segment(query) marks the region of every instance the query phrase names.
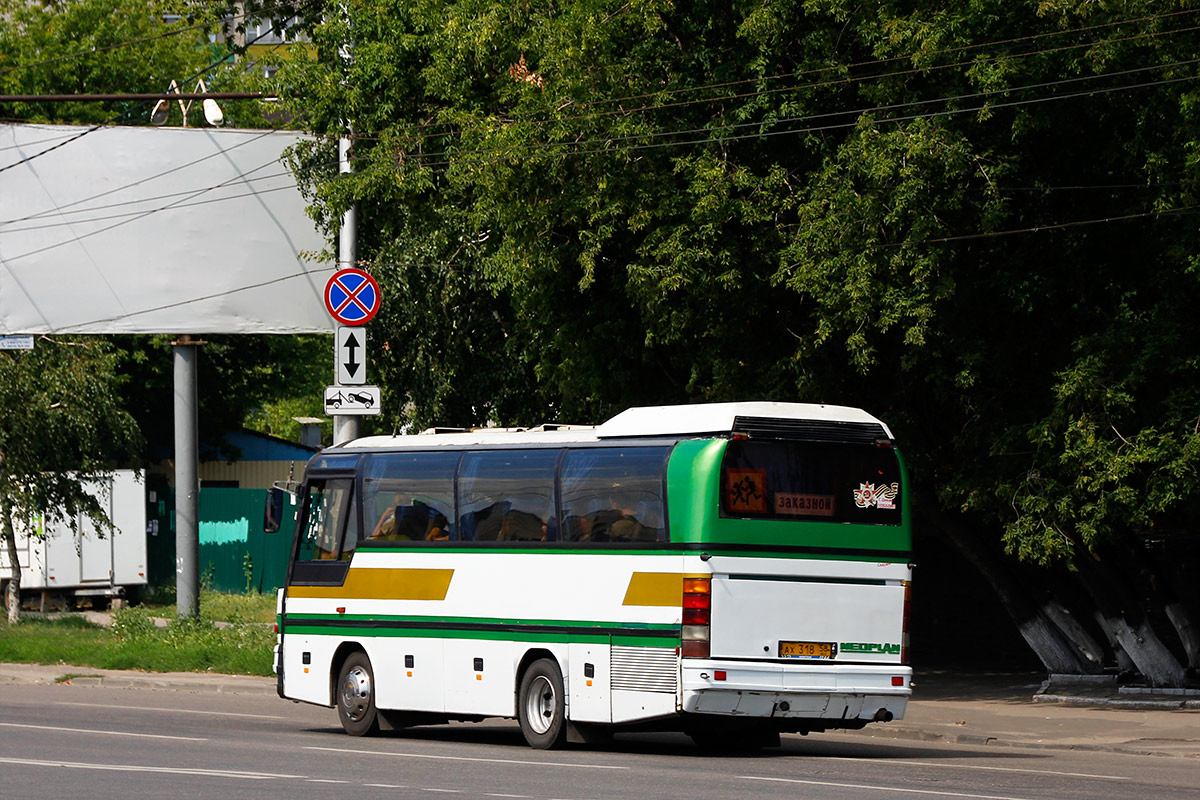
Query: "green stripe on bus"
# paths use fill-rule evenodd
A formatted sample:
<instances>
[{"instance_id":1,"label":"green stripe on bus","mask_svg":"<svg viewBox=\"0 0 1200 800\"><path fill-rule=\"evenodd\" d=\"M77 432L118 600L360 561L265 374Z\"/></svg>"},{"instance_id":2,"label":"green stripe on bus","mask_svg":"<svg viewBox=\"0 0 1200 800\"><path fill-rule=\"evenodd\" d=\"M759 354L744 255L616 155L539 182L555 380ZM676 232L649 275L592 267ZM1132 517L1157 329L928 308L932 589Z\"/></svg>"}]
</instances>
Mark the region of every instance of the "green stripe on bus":
<instances>
[{"instance_id":1,"label":"green stripe on bus","mask_svg":"<svg viewBox=\"0 0 1200 800\"><path fill-rule=\"evenodd\" d=\"M558 643L609 644L626 646L662 648L676 648L679 641L661 637L642 637L631 635L589 634L583 632L554 632L467 630L424 628L323 626L317 626L291 623L286 626L284 635L333 636L344 638L420 638L501 641L514 641L540 643Z\"/></svg>"},{"instance_id":2,"label":"green stripe on bus","mask_svg":"<svg viewBox=\"0 0 1200 800\"><path fill-rule=\"evenodd\" d=\"M592 628L617 628L633 631L678 631L679 624L657 623L582 621L578 620L546 620L522 618L517 619L411 615L348 614L290 613L285 617L289 623L309 621L321 621L396 624L404 623L451 625L462 624L500 626L543 627L547 626L585 629Z\"/></svg>"}]
</instances>

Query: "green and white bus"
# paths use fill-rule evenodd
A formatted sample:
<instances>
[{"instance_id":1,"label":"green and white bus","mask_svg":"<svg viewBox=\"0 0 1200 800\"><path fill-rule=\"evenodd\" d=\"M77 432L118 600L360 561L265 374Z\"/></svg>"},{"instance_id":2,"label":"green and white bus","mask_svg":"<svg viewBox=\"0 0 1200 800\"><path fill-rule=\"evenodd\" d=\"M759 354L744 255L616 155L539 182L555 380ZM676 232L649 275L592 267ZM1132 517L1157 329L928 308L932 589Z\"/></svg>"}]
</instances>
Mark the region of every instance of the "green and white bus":
<instances>
[{"instance_id":1,"label":"green and white bus","mask_svg":"<svg viewBox=\"0 0 1200 800\"><path fill-rule=\"evenodd\" d=\"M860 409L824 405L748 402L629 409L597 427L561 426L364 438L325 450L309 461L301 487L291 565L278 601L279 632L275 663L281 697L336 708L347 733L493 717L516 718L529 745L539 748L603 739L618 730L677 730L704 744L770 745L783 733L852 728L902 717L911 691L907 652L912 530L903 463L888 427Z\"/></svg>"}]
</instances>

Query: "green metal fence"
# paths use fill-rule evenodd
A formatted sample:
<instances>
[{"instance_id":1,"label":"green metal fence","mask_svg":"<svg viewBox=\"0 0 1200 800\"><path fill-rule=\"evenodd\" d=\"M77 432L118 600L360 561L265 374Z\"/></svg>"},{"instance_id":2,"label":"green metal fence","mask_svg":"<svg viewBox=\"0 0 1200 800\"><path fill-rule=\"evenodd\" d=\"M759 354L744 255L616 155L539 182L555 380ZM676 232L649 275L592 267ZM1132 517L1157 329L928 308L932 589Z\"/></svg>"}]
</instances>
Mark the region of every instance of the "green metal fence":
<instances>
[{"instance_id":1,"label":"green metal fence","mask_svg":"<svg viewBox=\"0 0 1200 800\"><path fill-rule=\"evenodd\" d=\"M265 533L262 526L266 491L261 489L201 488L199 496L199 566L201 585L221 591L235 593L272 592L284 584L291 542L290 520L295 507L285 506L284 527L276 533ZM154 490L154 498L148 502L148 519L157 522L148 538L149 579L152 586L168 585L175 580L174 494L172 489L162 487Z\"/></svg>"}]
</instances>

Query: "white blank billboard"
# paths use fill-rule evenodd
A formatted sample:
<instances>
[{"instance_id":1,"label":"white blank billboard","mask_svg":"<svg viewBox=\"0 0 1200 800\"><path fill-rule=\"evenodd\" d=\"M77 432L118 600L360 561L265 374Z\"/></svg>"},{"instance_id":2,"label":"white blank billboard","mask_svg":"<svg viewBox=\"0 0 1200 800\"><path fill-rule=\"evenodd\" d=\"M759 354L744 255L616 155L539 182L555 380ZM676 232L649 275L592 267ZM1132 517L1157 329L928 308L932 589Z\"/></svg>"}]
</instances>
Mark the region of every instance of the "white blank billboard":
<instances>
[{"instance_id":1,"label":"white blank billboard","mask_svg":"<svg viewBox=\"0 0 1200 800\"><path fill-rule=\"evenodd\" d=\"M327 243L305 213L305 202L279 155L303 135L297 132L169 128L100 127L0 125L0 333L282 333L331 332L334 326L324 306L323 289L337 265L314 260Z\"/></svg>"}]
</instances>

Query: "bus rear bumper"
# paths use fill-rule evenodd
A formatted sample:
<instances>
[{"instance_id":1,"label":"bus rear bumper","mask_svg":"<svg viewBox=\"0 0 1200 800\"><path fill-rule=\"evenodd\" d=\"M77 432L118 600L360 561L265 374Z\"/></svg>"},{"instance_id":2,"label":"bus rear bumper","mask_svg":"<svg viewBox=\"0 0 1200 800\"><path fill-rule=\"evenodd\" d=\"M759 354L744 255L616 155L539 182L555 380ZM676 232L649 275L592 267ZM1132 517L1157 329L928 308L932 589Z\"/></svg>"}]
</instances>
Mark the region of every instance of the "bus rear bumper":
<instances>
[{"instance_id":1,"label":"bus rear bumper","mask_svg":"<svg viewBox=\"0 0 1200 800\"><path fill-rule=\"evenodd\" d=\"M683 663L682 711L686 713L721 715L751 718L886 721L903 718L911 691L911 667L896 665L825 665L801 668L773 663L724 662L714 660Z\"/></svg>"}]
</instances>

